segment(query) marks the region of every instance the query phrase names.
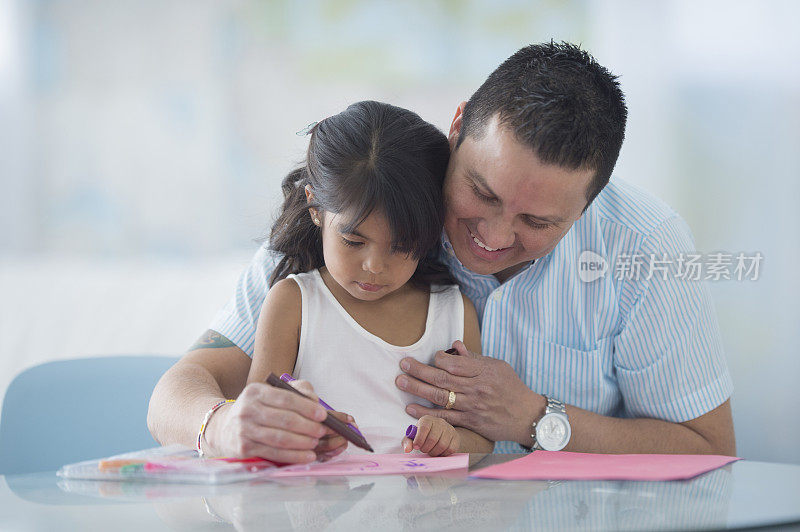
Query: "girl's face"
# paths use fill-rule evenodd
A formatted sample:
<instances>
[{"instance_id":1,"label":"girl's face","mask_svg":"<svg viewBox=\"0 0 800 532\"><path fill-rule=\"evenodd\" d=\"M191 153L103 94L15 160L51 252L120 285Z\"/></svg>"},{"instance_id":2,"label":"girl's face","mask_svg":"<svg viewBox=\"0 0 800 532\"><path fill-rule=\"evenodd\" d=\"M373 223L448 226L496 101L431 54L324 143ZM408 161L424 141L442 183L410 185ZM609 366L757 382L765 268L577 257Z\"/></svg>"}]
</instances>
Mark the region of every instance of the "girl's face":
<instances>
[{"instance_id":1,"label":"girl's face","mask_svg":"<svg viewBox=\"0 0 800 532\"><path fill-rule=\"evenodd\" d=\"M375 301L397 290L406 284L417 268L418 260L407 254L394 249L390 228L383 214L373 211L359 226L348 233L344 228L350 219L345 213L341 214L322 212L312 209L312 219L316 217L322 230L323 253L326 268L336 282L356 299L367 301Z\"/></svg>"}]
</instances>

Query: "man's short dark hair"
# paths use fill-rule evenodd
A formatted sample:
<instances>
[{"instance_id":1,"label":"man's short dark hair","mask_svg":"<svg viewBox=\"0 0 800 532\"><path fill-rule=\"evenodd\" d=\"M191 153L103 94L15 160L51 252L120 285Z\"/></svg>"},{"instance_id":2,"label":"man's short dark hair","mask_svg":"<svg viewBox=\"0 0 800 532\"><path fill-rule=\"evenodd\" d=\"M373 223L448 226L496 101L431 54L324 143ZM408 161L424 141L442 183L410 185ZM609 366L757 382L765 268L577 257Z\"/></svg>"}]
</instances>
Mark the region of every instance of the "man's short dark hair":
<instances>
[{"instance_id":1,"label":"man's short dark hair","mask_svg":"<svg viewBox=\"0 0 800 532\"><path fill-rule=\"evenodd\" d=\"M609 181L623 142L627 113L624 96L616 77L579 46L565 42L556 43L552 42L523 47L499 66L470 98L465 107L457 148L468 135L481 139L487 125L496 114L499 118L499 124L512 130L518 141L530 147L544 164L553 164L573 170L586 169L595 171L595 175L587 190L587 207Z\"/></svg>"}]
</instances>

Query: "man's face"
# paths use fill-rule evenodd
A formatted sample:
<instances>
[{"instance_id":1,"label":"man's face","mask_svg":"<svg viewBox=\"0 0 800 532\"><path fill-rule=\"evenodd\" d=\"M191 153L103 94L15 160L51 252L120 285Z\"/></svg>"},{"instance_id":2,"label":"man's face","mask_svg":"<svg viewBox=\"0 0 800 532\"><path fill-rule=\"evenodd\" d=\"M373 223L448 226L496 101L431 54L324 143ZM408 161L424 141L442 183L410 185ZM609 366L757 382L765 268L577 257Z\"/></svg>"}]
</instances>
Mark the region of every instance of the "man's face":
<instances>
[{"instance_id":1,"label":"man's face","mask_svg":"<svg viewBox=\"0 0 800 532\"><path fill-rule=\"evenodd\" d=\"M494 274L503 281L518 271L526 264L549 253L581 215L586 203L586 192L594 172L587 170L572 170L542 163L531 149L517 141L512 132L499 125L496 116L485 128L481 139L470 135L452 152L444 185L446 215L445 229L457 257L465 267L479 274ZM460 125L460 110L454 121L450 137L451 149L455 148Z\"/></svg>"}]
</instances>

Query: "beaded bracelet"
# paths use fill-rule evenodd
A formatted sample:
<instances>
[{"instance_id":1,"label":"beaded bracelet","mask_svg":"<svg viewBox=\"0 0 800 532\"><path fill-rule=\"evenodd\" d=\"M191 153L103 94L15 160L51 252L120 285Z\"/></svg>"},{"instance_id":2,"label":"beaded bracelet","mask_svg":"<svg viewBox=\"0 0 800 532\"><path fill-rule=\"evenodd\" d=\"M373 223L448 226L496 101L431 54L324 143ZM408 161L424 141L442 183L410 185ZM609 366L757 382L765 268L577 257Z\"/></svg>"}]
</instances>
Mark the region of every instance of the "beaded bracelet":
<instances>
[{"instance_id":1,"label":"beaded bracelet","mask_svg":"<svg viewBox=\"0 0 800 532\"><path fill-rule=\"evenodd\" d=\"M234 403L236 400L227 399L220 402L216 404L206 413L202 423L198 434L196 450L197 450L200 457L204 457L204 453L201 446L201 441L204 435L209 421L212 415L221 407L229 403Z\"/></svg>"}]
</instances>

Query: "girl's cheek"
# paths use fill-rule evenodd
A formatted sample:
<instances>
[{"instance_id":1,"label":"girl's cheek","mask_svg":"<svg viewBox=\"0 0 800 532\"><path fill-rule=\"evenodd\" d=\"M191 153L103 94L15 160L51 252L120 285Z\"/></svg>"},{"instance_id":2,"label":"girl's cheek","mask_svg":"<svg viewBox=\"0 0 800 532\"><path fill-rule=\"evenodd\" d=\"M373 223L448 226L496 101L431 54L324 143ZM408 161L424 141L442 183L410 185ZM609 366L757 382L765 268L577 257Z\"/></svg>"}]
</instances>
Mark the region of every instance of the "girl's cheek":
<instances>
[{"instance_id":1,"label":"girl's cheek","mask_svg":"<svg viewBox=\"0 0 800 532\"><path fill-rule=\"evenodd\" d=\"M418 261L406 261L405 267L404 268L409 278L411 277L416 270L418 265Z\"/></svg>"}]
</instances>

